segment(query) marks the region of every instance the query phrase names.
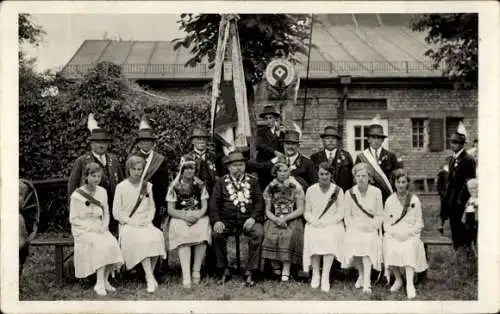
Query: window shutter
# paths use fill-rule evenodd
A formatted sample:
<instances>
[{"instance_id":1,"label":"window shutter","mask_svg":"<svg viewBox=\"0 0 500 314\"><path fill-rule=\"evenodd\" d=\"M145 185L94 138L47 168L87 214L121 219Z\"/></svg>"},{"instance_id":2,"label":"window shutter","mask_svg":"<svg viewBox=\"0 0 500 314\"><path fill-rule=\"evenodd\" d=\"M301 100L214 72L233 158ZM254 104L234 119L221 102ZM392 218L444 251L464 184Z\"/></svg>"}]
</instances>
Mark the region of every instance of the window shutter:
<instances>
[{"instance_id":1,"label":"window shutter","mask_svg":"<svg viewBox=\"0 0 500 314\"><path fill-rule=\"evenodd\" d=\"M429 119L429 150L432 152L438 152L443 150L444 148L444 119L441 119L437 118L435 119Z\"/></svg>"}]
</instances>

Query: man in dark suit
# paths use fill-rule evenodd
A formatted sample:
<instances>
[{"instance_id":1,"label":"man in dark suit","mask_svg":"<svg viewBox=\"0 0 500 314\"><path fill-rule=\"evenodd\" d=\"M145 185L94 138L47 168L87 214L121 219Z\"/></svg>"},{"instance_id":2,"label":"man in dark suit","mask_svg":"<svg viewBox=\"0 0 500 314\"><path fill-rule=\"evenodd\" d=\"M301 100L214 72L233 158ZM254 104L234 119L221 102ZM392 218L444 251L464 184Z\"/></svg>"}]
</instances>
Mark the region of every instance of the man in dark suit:
<instances>
[{"instance_id":1,"label":"man in dark suit","mask_svg":"<svg viewBox=\"0 0 500 314\"><path fill-rule=\"evenodd\" d=\"M212 194L210 199L208 212L213 229L212 233L214 250L216 255L217 267L222 275L221 279L218 283L224 283L232 277L228 266L227 255L227 237L235 232L241 232L249 237L248 261L246 265L245 282L246 286L253 286L255 283L253 279L254 273L259 269L261 248L263 239L263 234L264 208L261 189L255 177L245 173L245 158L241 152L233 152L224 158L224 162L230 172L219 179L215 183Z\"/></svg>"},{"instance_id":2,"label":"man in dark suit","mask_svg":"<svg viewBox=\"0 0 500 314\"><path fill-rule=\"evenodd\" d=\"M465 210L465 206L470 196L466 184L468 180L476 177L476 166L474 158L464 150L464 146L466 139L465 130L461 123L457 132L452 135L450 139L451 148L454 154L449 164L449 170L447 186L444 201L446 207L445 214L449 218L453 244L456 251L459 252L462 248L468 250L471 244L471 240L468 234L465 226L461 219Z\"/></svg>"},{"instance_id":3,"label":"man in dark suit","mask_svg":"<svg viewBox=\"0 0 500 314\"><path fill-rule=\"evenodd\" d=\"M257 131L257 135L256 146L257 150L256 163L265 164L275 157L283 156L283 147L282 138L283 140L284 127L278 125L280 114L272 105L266 105L263 111L259 116L265 121L265 125L260 127ZM265 169L258 172L259 182L262 191L272 179L271 169Z\"/></svg>"},{"instance_id":4,"label":"man in dark suit","mask_svg":"<svg viewBox=\"0 0 500 314\"><path fill-rule=\"evenodd\" d=\"M318 180L317 172L314 164L311 160L299 153L300 133L294 130L287 130L283 138L283 143L285 155L285 158L290 167L291 175L295 177L303 187L303 190L306 191L308 187L317 182Z\"/></svg>"},{"instance_id":5,"label":"man in dark suit","mask_svg":"<svg viewBox=\"0 0 500 314\"><path fill-rule=\"evenodd\" d=\"M382 144L387 135L384 134L383 126L379 123L377 118L375 118L369 128L368 138L369 148L366 149L357 156L355 163L363 162L367 164L371 171L373 176L373 185L381 190L384 204L386 199L393 193L394 188L390 182L390 176L395 169L402 168L403 166L402 162L398 160L395 154L383 148L382 149Z\"/></svg>"},{"instance_id":6,"label":"man in dark suit","mask_svg":"<svg viewBox=\"0 0 500 314\"><path fill-rule=\"evenodd\" d=\"M351 155L346 151L338 148L338 143L341 139L335 127L331 126L326 126L323 132L320 136L323 142L324 149L311 155L311 160L315 165L317 170L320 163L327 162L333 167L334 171L333 179L335 184L341 187L345 192L353 186L353 177L352 173L353 161Z\"/></svg>"},{"instance_id":7,"label":"man in dark suit","mask_svg":"<svg viewBox=\"0 0 500 314\"><path fill-rule=\"evenodd\" d=\"M85 183L84 171L87 165L94 162L99 164L103 170L100 185L106 189L108 197L108 203L110 214L112 211L112 206L116 185L124 179L123 171L120 163L117 157L112 154L107 152L111 139L104 129L98 127L91 113L88 124L91 134L88 139L90 142L91 151L77 158L73 164L71 172L68 181L68 197L79 187ZM109 226L109 230L116 236L118 232L118 223L111 214Z\"/></svg>"},{"instance_id":8,"label":"man in dark suit","mask_svg":"<svg viewBox=\"0 0 500 314\"><path fill-rule=\"evenodd\" d=\"M155 142L157 138L153 130L145 120L142 120L140 124L138 135L135 140L135 155L139 156L145 159L146 163L142 176L143 181L151 182L152 186L153 198L156 208L153 220L153 225L159 229L166 215L167 209L166 198L169 182L169 173L166 158L161 154L155 151Z\"/></svg>"}]
</instances>

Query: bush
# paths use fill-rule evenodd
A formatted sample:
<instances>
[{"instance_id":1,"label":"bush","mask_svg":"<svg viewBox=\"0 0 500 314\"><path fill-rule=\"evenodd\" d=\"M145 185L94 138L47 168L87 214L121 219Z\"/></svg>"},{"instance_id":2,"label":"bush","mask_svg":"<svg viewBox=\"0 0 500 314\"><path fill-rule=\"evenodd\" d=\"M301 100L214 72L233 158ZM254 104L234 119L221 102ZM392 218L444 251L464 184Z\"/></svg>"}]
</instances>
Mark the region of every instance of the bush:
<instances>
[{"instance_id":1,"label":"bush","mask_svg":"<svg viewBox=\"0 0 500 314\"><path fill-rule=\"evenodd\" d=\"M19 127L20 177L32 180L68 177L73 163L76 158L89 150L87 120L89 113L93 113L100 127L105 128L113 139L110 151L118 156L122 164L131 152L134 139L137 133L141 117L145 116L151 120L151 124L159 138L157 142L157 150L166 156L171 173L175 175L180 155L190 150L189 136L193 125L209 125L209 104L207 100L199 103L181 104L170 101L159 100L141 93L140 88L134 83L127 80L122 73L121 67L109 62L101 62L86 74L80 82L71 84L60 78L48 80L42 75L37 74L29 66L21 66L19 74ZM67 208L59 204L67 204L67 194L59 192L52 192L59 200L49 199L44 201L40 230L49 225L68 230ZM41 92L50 85L56 85L60 91L58 96L41 97ZM48 206L47 202L59 205Z\"/></svg>"}]
</instances>

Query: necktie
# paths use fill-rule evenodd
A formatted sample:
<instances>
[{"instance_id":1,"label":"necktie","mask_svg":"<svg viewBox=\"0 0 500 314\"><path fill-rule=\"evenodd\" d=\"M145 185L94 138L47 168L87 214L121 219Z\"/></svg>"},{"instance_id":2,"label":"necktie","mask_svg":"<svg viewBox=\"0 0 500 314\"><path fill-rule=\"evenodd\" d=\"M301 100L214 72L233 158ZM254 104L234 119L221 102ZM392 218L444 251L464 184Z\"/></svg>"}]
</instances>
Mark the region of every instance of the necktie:
<instances>
[{"instance_id":1,"label":"necktie","mask_svg":"<svg viewBox=\"0 0 500 314\"><path fill-rule=\"evenodd\" d=\"M101 155L100 154L99 159L102 164L102 165L106 166L106 164L105 155Z\"/></svg>"},{"instance_id":2,"label":"necktie","mask_svg":"<svg viewBox=\"0 0 500 314\"><path fill-rule=\"evenodd\" d=\"M333 158L333 153L334 152L330 151L328 153L328 162L331 163Z\"/></svg>"}]
</instances>

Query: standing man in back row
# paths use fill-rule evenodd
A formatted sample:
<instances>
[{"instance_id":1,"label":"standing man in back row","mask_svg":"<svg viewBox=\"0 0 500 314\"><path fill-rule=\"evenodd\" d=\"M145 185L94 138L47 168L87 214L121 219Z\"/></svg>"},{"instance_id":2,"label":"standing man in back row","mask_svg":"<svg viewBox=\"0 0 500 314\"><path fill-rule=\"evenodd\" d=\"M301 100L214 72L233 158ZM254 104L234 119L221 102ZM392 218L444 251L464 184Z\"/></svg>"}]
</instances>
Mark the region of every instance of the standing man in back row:
<instances>
[{"instance_id":1,"label":"standing man in back row","mask_svg":"<svg viewBox=\"0 0 500 314\"><path fill-rule=\"evenodd\" d=\"M372 123L369 127L368 139L369 147L359 154L356 159L356 164L360 162L366 163L369 167L373 175L373 185L380 189L382 193L383 203L385 204L386 199L393 193L394 188L390 182L390 176L395 169L402 168L403 164L397 158L395 154L383 148L382 145L387 135L384 134L383 126L381 124L378 115L372 120Z\"/></svg>"},{"instance_id":2,"label":"standing man in back row","mask_svg":"<svg viewBox=\"0 0 500 314\"><path fill-rule=\"evenodd\" d=\"M284 149L282 140L284 135L284 127L279 124L281 116L279 112L271 105L265 105L263 112L258 116L265 121L265 125L260 127L257 131L257 138L256 143L257 151L257 155L256 159L257 163L266 164L276 157L283 156ZM269 167L265 167L258 172L259 184L263 191L269 182L271 182L273 178L271 172L272 165Z\"/></svg>"},{"instance_id":3,"label":"standing man in back row","mask_svg":"<svg viewBox=\"0 0 500 314\"><path fill-rule=\"evenodd\" d=\"M352 174L353 162L351 155L345 150L338 148L338 142L342 139L338 133L336 128L332 126L326 126L324 132L320 136L323 142L324 149L311 155L311 159L317 170L320 163L327 162L332 166L333 172L332 178L335 184L341 187L344 192L351 188L353 185L353 178Z\"/></svg>"}]
</instances>

